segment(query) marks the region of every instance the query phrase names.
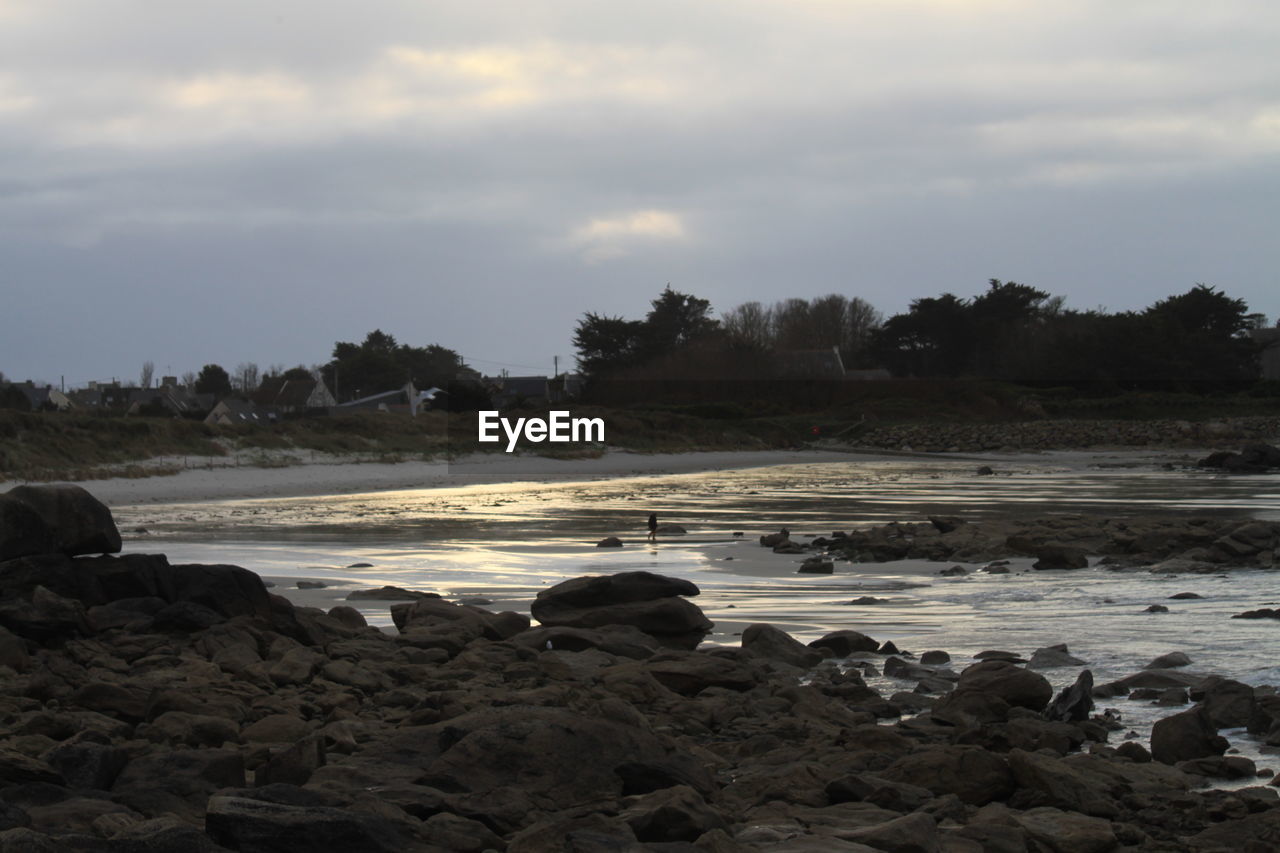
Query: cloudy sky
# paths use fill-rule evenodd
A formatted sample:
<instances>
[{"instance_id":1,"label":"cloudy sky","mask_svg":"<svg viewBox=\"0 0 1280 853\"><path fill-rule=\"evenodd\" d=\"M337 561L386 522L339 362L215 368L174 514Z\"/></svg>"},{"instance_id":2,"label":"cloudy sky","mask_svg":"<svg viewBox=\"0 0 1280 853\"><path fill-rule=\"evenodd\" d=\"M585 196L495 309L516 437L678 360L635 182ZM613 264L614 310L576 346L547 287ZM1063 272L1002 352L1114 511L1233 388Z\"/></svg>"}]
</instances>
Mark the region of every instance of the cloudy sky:
<instances>
[{"instance_id":1,"label":"cloudy sky","mask_svg":"<svg viewBox=\"0 0 1280 853\"><path fill-rule=\"evenodd\" d=\"M919 296L978 293L990 277L1018 280L1066 296L1071 308L1135 309L1204 281L1274 317L1280 312L1280 6L1272 0L1075 0L1069 3L989 0L497 0L490 2L279 0L0 0L0 371L13 380L136 379L144 360L176 375L207 363L312 364L327 360L335 340L359 340L376 326L407 343L448 345L484 372L537 373L572 360L571 330L584 311L640 317L667 282L724 310L742 302L841 292L893 314Z\"/></svg>"}]
</instances>

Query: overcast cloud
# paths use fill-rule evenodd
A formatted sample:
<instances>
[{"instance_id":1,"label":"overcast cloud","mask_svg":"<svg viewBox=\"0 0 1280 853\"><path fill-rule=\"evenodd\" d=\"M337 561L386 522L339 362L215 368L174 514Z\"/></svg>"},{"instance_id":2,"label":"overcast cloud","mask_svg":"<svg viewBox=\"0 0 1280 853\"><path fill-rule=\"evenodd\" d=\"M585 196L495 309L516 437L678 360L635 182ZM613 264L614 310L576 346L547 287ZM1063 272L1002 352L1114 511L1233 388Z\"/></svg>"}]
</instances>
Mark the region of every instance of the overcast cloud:
<instances>
[{"instance_id":1,"label":"overcast cloud","mask_svg":"<svg viewBox=\"0 0 1280 853\"><path fill-rule=\"evenodd\" d=\"M532 0L481 3L194 0L0 0L0 369L11 379L134 379L147 359L163 374L254 360L261 365L325 362L335 340L357 340L377 326L407 343L451 346L481 371L543 372L572 360L571 329L585 311L639 317L666 283L727 309L742 302L840 292L896 313L918 296L978 293L990 277L1019 280L1065 296L1073 308L1135 309L1204 281L1272 316L1279 314L1280 213L1280 8L1271 0L1043 3L972 0L704 0L635 4Z\"/></svg>"}]
</instances>

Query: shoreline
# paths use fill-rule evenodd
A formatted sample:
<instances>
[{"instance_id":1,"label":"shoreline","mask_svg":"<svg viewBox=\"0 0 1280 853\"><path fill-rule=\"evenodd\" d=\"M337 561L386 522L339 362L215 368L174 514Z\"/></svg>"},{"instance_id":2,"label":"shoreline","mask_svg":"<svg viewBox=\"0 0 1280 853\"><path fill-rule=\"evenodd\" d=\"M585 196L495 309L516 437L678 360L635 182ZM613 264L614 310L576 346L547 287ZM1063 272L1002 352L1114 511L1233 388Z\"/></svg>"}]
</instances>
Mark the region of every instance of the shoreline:
<instances>
[{"instance_id":1,"label":"shoreline","mask_svg":"<svg viewBox=\"0 0 1280 853\"><path fill-rule=\"evenodd\" d=\"M869 461L914 458L948 461L1035 463L1081 467L1091 464L1122 465L1162 464L1194 455L1197 451L1186 448L1102 448L1087 450L951 453L932 453L859 448L842 449L816 448L795 450L703 451L651 454L609 449L601 457L569 459L515 454L473 454L454 461L410 462L347 462L330 459L292 464L282 467L232 467L190 468L171 475L74 481L111 507L195 503L242 499L284 498L521 483L558 483L746 469L783 465L860 460ZM0 493L18 485L21 481L0 482Z\"/></svg>"}]
</instances>

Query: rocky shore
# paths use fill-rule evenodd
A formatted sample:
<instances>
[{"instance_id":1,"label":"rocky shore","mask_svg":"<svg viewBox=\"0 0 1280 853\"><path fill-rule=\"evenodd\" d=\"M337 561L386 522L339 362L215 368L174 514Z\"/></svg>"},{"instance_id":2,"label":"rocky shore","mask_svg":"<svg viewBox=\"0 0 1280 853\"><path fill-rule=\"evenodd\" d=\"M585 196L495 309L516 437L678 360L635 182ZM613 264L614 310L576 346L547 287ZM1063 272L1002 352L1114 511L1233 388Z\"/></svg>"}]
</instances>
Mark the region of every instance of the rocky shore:
<instances>
[{"instance_id":1,"label":"rocky shore","mask_svg":"<svg viewBox=\"0 0 1280 853\"><path fill-rule=\"evenodd\" d=\"M1067 648L986 652L964 663L937 649L915 656L854 631L837 631L806 646L769 625L751 625L735 648L699 646L710 625L694 603L695 584L641 572L571 580L545 590L530 604L538 626L523 615L384 590L397 633L374 629L351 607L304 609L270 593L252 571L226 565L172 565L161 555L124 555L109 511L80 488L19 488L0 496L0 852L5 851L613 851L875 851L917 853L1152 851L1263 851L1280 849L1280 796L1249 760L1230 755L1219 730L1244 727L1264 737L1280 737L1280 701L1272 690L1187 671L1187 661L1172 655L1121 681L1100 685ZM1115 551L1125 559L1211 558L1240 541L1261 564L1276 545L1226 524L1078 519L1005 529L947 519L847 535L839 548L889 558L902 547L990 553L1022 544ZM1123 727L1093 700L1144 691L1180 691L1197 704L1158 723L1148 745L1124 739ZM1056 697L1040 668L1078 668L1076 682ZM888 696L869 688L865 678L872 670L902 685ZM1259 779L1228 791L1203 787L1210 778Z\"/></svg>"},{"instance_id":2,"label":"rocky shore","mask_svg":"<svg viewBox=\"0 0 1280 853\"><path fill-rule=\"evenodd\" d=\"M973 452L1007 450L1044 450L1113 447L1180 447L1197 448L1273 440L1280 435L1280 417L1249 416L1224 418L1211 421L1195 421L1175 419L1041 419L994 423L961 422L945 423L930 422L880 426L869 425L841 439L859 447L927 452Z\"/></svg>"}]
</instances>

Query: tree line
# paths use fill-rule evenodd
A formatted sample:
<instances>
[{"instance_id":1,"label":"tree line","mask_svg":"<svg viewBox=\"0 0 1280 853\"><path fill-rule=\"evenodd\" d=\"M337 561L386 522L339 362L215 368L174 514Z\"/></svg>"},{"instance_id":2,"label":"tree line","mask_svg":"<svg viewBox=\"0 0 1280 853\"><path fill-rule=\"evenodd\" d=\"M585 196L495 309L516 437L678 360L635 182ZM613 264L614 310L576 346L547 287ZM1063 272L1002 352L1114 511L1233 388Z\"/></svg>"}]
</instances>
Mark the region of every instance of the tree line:
<instances>
[{"instance_id":1,"label":"tree line","mask_svg":"<svg viewBox=\"0 0 1280 853\"><path fill-rule=\"evenodd\" d=\"M833 294L812 299L789 298L770 305L749 301L715 316L708 300L666 288L651 304L650 312L641 320L586 313L573 333L579 367L588 377L617 379L761 377L782 353L836 349L845 368L885 368L895 377L997 379L1023 383L1112 385L1118 387L1203 387L1205 383L1247 383L1259 375L1258 349L1247 332L1266 323L1265 315L1250 312L1245 301L1203 284L1159 300L1141 311L1074 310L1066 307L1064 298L1022 283L990 279L985 290L968 298L949 293L912 300L907 310L886 318L864 299Z\"/></svg>"}]
</instances>

